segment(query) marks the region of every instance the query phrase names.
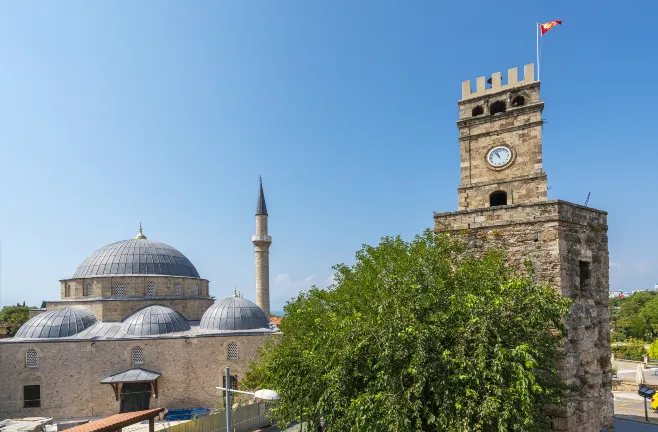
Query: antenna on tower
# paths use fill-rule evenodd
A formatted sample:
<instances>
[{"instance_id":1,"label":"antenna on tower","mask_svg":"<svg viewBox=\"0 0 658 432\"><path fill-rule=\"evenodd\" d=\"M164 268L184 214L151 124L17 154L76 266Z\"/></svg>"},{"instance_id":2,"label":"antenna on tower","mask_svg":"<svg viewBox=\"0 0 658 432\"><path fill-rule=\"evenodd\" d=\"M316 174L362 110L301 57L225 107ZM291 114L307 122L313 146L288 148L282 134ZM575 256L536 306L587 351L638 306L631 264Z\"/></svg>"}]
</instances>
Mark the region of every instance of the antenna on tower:
<instances>
[{"instance_id":1,"label":"antenna on tower","mask_svg":"<svg viewBox=\"0 0 658 432\"><path fill-rule=\"evenodd\" d=\"M588 194L584 205L587 206L588 206L588 200L589 202L591 192L588 192Z\"/></svg>"}]
</instances>

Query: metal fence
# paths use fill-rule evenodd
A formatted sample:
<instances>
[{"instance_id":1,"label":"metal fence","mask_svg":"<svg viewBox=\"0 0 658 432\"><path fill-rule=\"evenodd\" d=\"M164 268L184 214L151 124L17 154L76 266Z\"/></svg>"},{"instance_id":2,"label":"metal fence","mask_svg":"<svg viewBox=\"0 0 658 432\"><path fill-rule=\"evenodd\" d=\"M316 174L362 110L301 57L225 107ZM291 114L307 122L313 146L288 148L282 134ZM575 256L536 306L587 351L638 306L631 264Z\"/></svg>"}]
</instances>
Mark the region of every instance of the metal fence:
<instances>
[{"instance_id":1,"label":"metal fence","mask_svg":"<svg viewBox=\"0 0 658 432\"><path fill-rule=\"evenodd\" d=\"M250 432L272 424L266 417L268 410L264 403L254 403L256 404L245 405L233 410L231 415L232 425L232 430L229 432ZM210 414L204 417L168 427L162 430L169 432L226 432L226 420L225 411L218 411Z\"/></svg>"}]
</instances>

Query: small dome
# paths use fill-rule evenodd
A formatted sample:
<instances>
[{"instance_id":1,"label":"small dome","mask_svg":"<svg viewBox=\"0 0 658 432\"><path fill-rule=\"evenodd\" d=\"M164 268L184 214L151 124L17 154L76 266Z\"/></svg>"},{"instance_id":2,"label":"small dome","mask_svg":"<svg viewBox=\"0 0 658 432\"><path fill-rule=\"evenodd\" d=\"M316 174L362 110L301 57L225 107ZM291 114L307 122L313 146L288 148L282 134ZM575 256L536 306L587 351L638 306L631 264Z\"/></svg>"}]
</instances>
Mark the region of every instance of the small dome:
<instances>
[{"instance_id":1,"label":"small dome","mask_svg":"<svg viewBox=\"0 0 658 432\"><path fill-rule=\"evenodd\" d=\"M186 331L190 329L190 327L186 320L177 312L167 307L159 305L154 305L143 308L137 311L125 318L121 326L121 330L126 334L134 336L147 336Z\"/></svg>"},{"instance_id":2,"label":"small dome","mask_svg":"<svg viewBox=\"0 0 658 432\"><path fill-rule=\"evenodd\" d=\"M42 313L32 318L20 327L15 336L17 338L55 338L72 336L91 326L97 322L97 318L91 310L82 306L72 306Z\"/></svg>"},{"instance_id":3,"label":"small dome","mask_svg":"<svg viewBox=\"0 0 658 432\"><path fill-rule=\"evenodd\" d=\"M139 275L156 275L200 278L199 273L191 262L181 252L170 246L160 242L148 240L141 232L141 227L140 232L135 239L120 241L106 246L96 251L81 263L72 278L80 278L106 276Z\"/></svg>"},{"instance_id":4,"label":"small dome","mask_svg":"<svg viewBox=\"0 0 658 432\"><path fill-rule=\"evenodd\" d=\"M255 304L245 299L238 297L232 297L215 302L203 315L200 324L200 328L204 330L234 330L269 329L269 319L263 310Z\"/></svg>"}]
</instances>

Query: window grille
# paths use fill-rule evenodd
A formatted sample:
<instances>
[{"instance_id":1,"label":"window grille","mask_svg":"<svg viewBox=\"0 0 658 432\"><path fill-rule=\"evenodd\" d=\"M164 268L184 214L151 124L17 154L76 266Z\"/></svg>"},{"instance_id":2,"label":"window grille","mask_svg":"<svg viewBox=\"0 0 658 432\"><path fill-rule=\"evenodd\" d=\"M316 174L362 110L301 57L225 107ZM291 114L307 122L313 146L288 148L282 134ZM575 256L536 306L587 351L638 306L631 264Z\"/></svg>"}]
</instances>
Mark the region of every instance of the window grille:
<instances>
[{"instance_id":1,"label":"window grille","mask_svg":"<svg viewBox=\"0 0 658 432\"><path fill-rule=\"evenodd\" d=\"M228 360L237 360L238 358L238 346L236 343L232 342L228 344L228 357L227 355Z\"/></svg>"},{"instance_id":2,"label":"window grille","mask_svg":"<svg viewBox=\"0 0 658 432\"><path fill-rule=\"evenodd\" d=\"M153 282L150 282L147 284L146 291L147 296L154 296L155 294L155 290Z\"/></svg>"},{"instance_id":3,"label":"window grille","mask_svg":"<svg viewBox=\"0 0 658 432\"><path fill-rule=\"evenodd\" d=\"M40 407L40 385L25 385L24 388L23 398L24 402L24 408L31 408Z\"/></svg>"},{"instance_id":4,"label":"window grille","mask_svg":"<svg viewBox=\"0 0 658 432\"><path fill-rule=\"evenodd\" d=\"M87 294L86 294L88 297L92 296L93 290L92 284L90 282L87 286Z\"/></svg>"},{"instance_id":5,"label":"window grille","mask_svg":"<svg viewBox=\"0 0 658 432\"><path fill-rule=\"evenodd\" d=\"M181 294L181 285L180 283L176 283L175 288L175 294L176 296L180 296Z\"/></svg>"},{"instance_id":6,"label":"window grille","mask_svg":"<svg viewBox=\"0 0 658 432\"><path fill-rule=\"evenodd\" d=\"M123 284L122 283L118 283L115 287L115 296L122 297L120 296L124 296L125 293Z\"/></svg>"},{"instance_id":7,"label":"window grille","mask_svg":"<svg viewBox=\"0 0 658 432\"><path fill-rule=\"evenodd\" d=\"M231 383L230 388L234 390L237 390L238 388L238 377L233 375L231 377ZM222 387L226 388L226 378L225 374L221 376L223 377L222 381Z\"/></svg>"},{"instance_id":8,"label":"window grille","mask_svg":"<svg viewBox=\"0 0 658 432\"><path fill-rule=\"evenodd\" d=\"M38 356L37 352L33 349L28 349L26 353L26 366L29 368L36 368L38 365Z\"/></svg>"},{"instance_id":9,"label":"window grille","mask_svg":"<svg viewBox=\"0 0 658 432\"><path fill-rule=\"evenodd\" d=\"M132 349L132 364L135 365L143 364L144 363L143 358L143 351L141 347L137 346Z\"/></svg>"}]
</instances>

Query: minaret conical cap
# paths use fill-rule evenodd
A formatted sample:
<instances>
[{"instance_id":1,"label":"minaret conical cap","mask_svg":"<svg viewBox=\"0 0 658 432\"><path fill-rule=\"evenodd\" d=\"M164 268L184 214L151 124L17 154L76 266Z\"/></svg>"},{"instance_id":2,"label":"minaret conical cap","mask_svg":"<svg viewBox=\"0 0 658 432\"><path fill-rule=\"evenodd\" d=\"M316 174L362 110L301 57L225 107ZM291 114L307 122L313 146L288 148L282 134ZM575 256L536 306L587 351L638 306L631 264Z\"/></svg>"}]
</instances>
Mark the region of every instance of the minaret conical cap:
<instances>
[{"instance_id":1,"label":"minaret conical cap","mask_svg":"<svg viewBox=\"0 0 658 432\"><path fill-rule=\"evenodd\" d=\"M268 215L266 205L263 189L262 183L262 179L259 175L260 187L258 201L257 206L256 215L263 215L267 216Z\"/></svg>"}]
</instances>

